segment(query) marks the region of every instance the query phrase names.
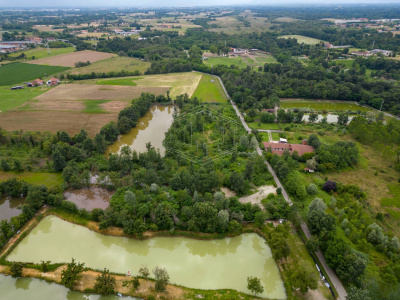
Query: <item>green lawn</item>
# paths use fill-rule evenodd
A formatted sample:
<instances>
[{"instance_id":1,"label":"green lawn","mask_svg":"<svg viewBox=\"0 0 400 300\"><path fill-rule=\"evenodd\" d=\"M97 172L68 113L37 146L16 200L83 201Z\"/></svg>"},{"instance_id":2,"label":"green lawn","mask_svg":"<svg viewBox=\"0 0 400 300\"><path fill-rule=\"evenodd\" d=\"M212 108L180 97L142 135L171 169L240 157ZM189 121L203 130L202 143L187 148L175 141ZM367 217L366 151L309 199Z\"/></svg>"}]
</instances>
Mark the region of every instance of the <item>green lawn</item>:
<instances>
[{"instance_id":1,"label":"green lawn","mask_svg":"<svg viewBox=\"0 0 400 300\"><path fill-rule=\"evenodd\" d=\"M232 65L234 65L240 68L246 68L247 66L246 62L244 61L239 57L230 58L228 57L212 57L207 60L204 60L204 63L208 65L214 65L212 66L221 65L225 65L229 67Z\"/></svg>"},{"instance_id":2,"label":"green lawn","mask_svg":"<svg viewBox=\"0 0 400 300\"><path fill-rule=\"evenodd\" d=\"M257 56L255 57L257 64L265 65L263 64L270 63L277 63L277 59L276 61L275 57L271 56Z\"/></svg>"},{"instance_id":3,"label":"green lawn","mask_svg":"<svg viewBox=\"0 0 400 300\"><path fill-rule=\"evenodd\" d=\"M285 38L283 39L294 38L298 40L296 41L300 44L305 43L303 44L315 45L320 43L321 42L325 42L327 41L320 40L313 38L308 37L300 35L286 35L278 37L281 38Z\"/></svg>"},{"instance_id":4,"label":"green lawn","mask_svg":"<svg viewBox=\"0 0 400 300\"><path fill-rule=\"evenodd\" d=\"M101 85L119 85L130 86L134 86L138 85L133 81L141 78L120 78L118 79L99 80L96 81L96 84Z\"/></svg>"},{"instance_id":5,"label":"green lawn","mask_svg":"<svg viewBox=\"0 0 400 300\"><path fill-rule=\"evenodd\" d=\"M61 173L43 173L25 172L21 173L9 172L0 172L0 182L6 181L8 179L15 177L25 181L29 183L37 185L41 185L42 184L47 186L48 187L57 187L61 185L63 181L63 179Z\"/></svg>"},{"instance_id":6,"label":"green lawn","mask_svg":"<svg viewBox=\"0 0 400 300\"><path fill-rule=\"evenodd\" d=\"M85 108L83 111L83 112L88 113L108 113L102 109L100 105L104 103L111 101L109 100L83 100L84 104L85 104Z\"/></svg>"},{"instance_id":7,"label":"green lawn","mask_svg":"<svg viewBox=\"0 0 400 300\"><path fill-rule=\"evenodd\" d=\"M294 108L305 108L318 110L333 111L349 111L347 110L356 111L371 111L371 109L364 107L358 105L352 102L349 103L336 101L324 101L302 100L294 100L292 101L281 101L280 104L281 108L287 109Z\"/></svg>"},{"instance_id":8,"label":"green lawn","mask_svg":"<svg viewBox=\"0 0 400 300\"><path fill-rule=\"evenodd\" d=\"M251 122L247 124L249 125L248 126L253 129L257 129L272 130L280 130L280 124L278 123L260 123L260 127L259 124L259 122Z\"/></svg>"},{"instance_id":9,"label":"green lawn","mask_svg":"<svg viewBox=\"0 0 400 300\"><path fill-rule=\"evenodd\" d=\"M16 62L0 66L0 86L16 84L21 83L25 81L33 80L40 77L43 77L69 69L70 68L65 67L55 66L39 65L23 63Z\"/></svg>"},{"instance_id":10,"label":"green lawn","mask_svg":"<svg viewBox=\"0 0 400 300\"><path fill-rule=\"evenodd\" d=\"M0 86L0 111L4 112L9 110L20 106L26 102L44 93L51 88L46 86L40 87L35 87L29 88L25 87L24 89L18 90L10 90L10 86ZM1 125L1 117L0 119L0 127Z\"/></svg>"},{"instance_id":11,"label":"green lawn","mask_svg":"<svg viewBox=\"0 0 400 300\"><path fill-rule=\"evenodd\" d=\"M396 184L397 185L388 185L389 190L390 192L393 196L393 198L382 198L381 202L381 206L394 207L400 208L400 185Z\"/></svg>"},{"instance_id":12,"label":"green lawn","mask_svg":"<svg viewBox=\"0 0 400 300\"><path fill-rule=\"evenodd\" d=\"M210 75L202 75L202 77L193 95L203 100L203 101L222 102L226 102L227 100L226 96L222 88L218 79L217 78ZM213 80L214 82L211 81Z\"/></svg>"},{"instance_id":13,"label":"green lawn","mask_svg":"<svg viewBox=\"0 0 400 300\"><path fill-rule=\"evenodd\" d=\"M77 49L75 47L59 48L50 48L50 54L47 53L47 48L43 48L39 47L41 48L37 48L24 51L20 52L16 52L9 55L11 57L16 57L22 54L23 53L25 53L26 57L29 58L35 55L35 59L39 59L43 58L50 57L62 54L71 53L69 52L73 52Z\"/></svg>"}]
</instances>

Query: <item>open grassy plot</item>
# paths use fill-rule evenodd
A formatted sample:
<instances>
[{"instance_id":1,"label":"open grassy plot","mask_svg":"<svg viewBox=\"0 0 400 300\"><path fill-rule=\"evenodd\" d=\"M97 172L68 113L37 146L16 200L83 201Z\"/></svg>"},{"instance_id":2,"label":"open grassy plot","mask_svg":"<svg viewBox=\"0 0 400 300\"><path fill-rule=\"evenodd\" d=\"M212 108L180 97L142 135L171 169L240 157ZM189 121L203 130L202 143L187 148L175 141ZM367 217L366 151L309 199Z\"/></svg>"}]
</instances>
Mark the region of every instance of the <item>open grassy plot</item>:
<instances>
[{"instance_id":1,"label":"open grassy plot","mask_svg":"<svg viewBox=\"0 0 400 300\"><path fill-rule=\"evenodd\" d=\"M249 127L253 129L271 130L280 130L282 129L280 124L278 123L263 123L255 122L251 122L247 124L249 125Z\"/></svg>"},{"instance_id":2,"label":"open grassy plot","mask_svg":"<svg viewBox=\"0 0 400 300\"><path fill-rule=\"evenodd\" d=\"M227 57L211 57L207 60L204 60L204 63L208 65L225 65L229 67L232 65L236 66L240 68L246 68L247 66L246 62L245 62L239 57L231 57L233 58Z\"/></svg>"},{"instance_id":3,"label":"open grassy plot","mask_svg":"<svg viewBox=\"0 0 400 300\"><path fill-rule=\"evenodd\" d=\"M277 63L277 60L271 55L267 55L269 56L256 56L254 57L257 64L262 65L266 64L267 63Z\"/></svg>"},{"instance_id":4,"label":"open grassy plot","mask_svg":"<svg viewBox=\"0 0 400 300\"><path fill-rule=\"evenodd\" d=\"M175 73L154 75L142 76L136 80L137 88L142 87L148 87L153 89L162 88L170 88L170 93L171 97L187 93L191 97L195 91L200 81L202 74L194 72L186 72L184 73Z\"/></svg>"},{"instance_id":5,"label":"open grassy plot","mask_svg":"<svg viewBox=\"0 0 400 300\"><path fill-rule=\"evenodd\" d=\"M9 85L19 83L30 80L33 80L39 77L42 77L66 70L66 67L61 67L31 64L21 63L15 62L17 63L12 63L0 66L0 85Z\"/></svg>"},{"instance_id":6,"label":"open grassy plot","mask_svg":"<svg viewBox=\"0 0 400 300\"><path fill-rule=\"evenodd\" d=\"M280 107L286 109L295 108L305 108L319 110L324 110L328 112L335 111L349 111L347 110L356 111L371 111L371 109L358 105L354 102L350 102L322 100L314 100L290 99L284 100L286 99L281 99Z\"/></svg>"},{"instance_id":7,"label":"open grassy plot","mask_svg":"<svg viewBox=\"0 0 400 300\"><path fill-rule=\"evenodd\" d=\"M10 90L10 86L0 86L0 112L5 112L11 109L17 108L25 103L30 100L48 91L50 88L46 86L38 87L27 88L19 90ZM1 121L1 116L0 119Z\"/></svg>"},{"instance_id":8,"label":"open grassy plot","mask_svg":"<svg viewBox=\"0 0 400 300\"><path fill-rule=\"evenodd\" d=\"M132 86L136 86L135 80L137 80L140 78L120 78L118 79L109 79L105 80L105 79L96 81L96 84L103 85L115 85Z\"/></svg>"},{"instance_id":9,"label":"open grassy plot","mask_svg":"<svg viewBox=\"0 0 400 300\"><path fill-rule=\"evenodd\" d=\"M51 53L49 55L47 52L47 48L44 48L40 47L38 48L32 49L20 52L11 53L9 56L12 57L16 57L24 53L28 59L33 56L37 59L45 58L46 57L50 57L62 54L64 54L73 52L77 49L73 47L61 48L50 48Z\"/></svg>"},{"instance_id":10,"label":"open grassy plot","mask_svg":"<svg viewBox=\"0 0 400 300\"><path fill-rule=\"evenodd\" d=\"M9 172L0 172L0 182L6 181L7 180L11 178L17 178L25 181L32 184L41 185L45 185L48 187L57 187L61 185L63 181L62 174L60 173L43 173L25 172L21 173Z\"/></svg>"},{"instance_id":11,"label":"open grassy plot","mask_svg":"<svg viewBox=\"0 0 400 300\"><path fill-rule=\"evenodd\" d=\"M250 27L245 27L243 22L238 19L238 16L226 16L216 17L216 20L207 23L211 25L213 24L217 25L217 28L210 28L209 31L219 32L223 32L227 34L246 33L259 32L268 31L271 26L271 24L266 17L255 17L253 13L243 12L239 16L244 18L244 20L250 23Z\"/></svg>"},{"instance_id":12,"label":"open grassy plot","mask_svg":"<svg viewBox=\"0 0 400 300\"><path fill-rule=\"evenodd\" d=\"M129 72L138 70L142 75L150 66L150 62L145 62L135 58L126 57L118 56L113 57L109 58L99 61L92 63L91 65L79 68L75 68L67 71L66 73L75 75L82 74L88 74L93 72L98 73L105 73L113 71L120 71L124 70Z\"/></svg>"},{"instance_id":13,"label":"open grassy plot","mask_svg":"<svg viewBox=\"0 0 400 300\"><path fill-rule=\"evenodd\" d=\"M85 108L83 111L83 112L88 113L106 113L106 112L101 105L110 101L108 100L83 100L84 104L85 104Z\"/></svg>"},{"instance_id":14,"label":"open grassy plot","mask_svg":"<svg viewBox=\"0 0 400 300\"><path fill-rule=\"evenodd\" d=\"M202 77L198 86L196 90L193 95L205 101L222 102L226 102L227 100L226 96L222 88L218 79L217 78L210 75L202 75Z\"/></svg>"},{"instance_id":15,"label":"open grassy plot","mask_svg":"<svg viewBox=\"0 0 400 300\"><path fill-rule=\"evenodd\" d=\"M48 58L44 58L28 62L31 64L56 66L74 67L76 63L80 61L85 62L89 61L92 63L98 61L115 56L115 54L100 52L88 50L83 50L85 51L81 51L63 54Z\"/></svg>"},{"instance_id":16,"label":"open grassy plot","mask_svg":"<svg viewBox=\"0 0 400 300\"><path fill-rule=\"evenodd\" d=\"M61 29L53 29L53 25L34 25L33 28L39 30L37 31L50 32L61 32L65 29L59 28Z\"/></svg>"},{"instance_id":17,"label":"open grassy plot","mask_svg":"<svg viewBox=\"0 0 400 300\"><path fill-rule=\"evenodd\" d=\"M283 39L294 38L298 40L296 41L300 44L305 43L303 44L308 44L313 45L318 44L321 42L326 42L324 41L313 38L308 37L299 35L285 35L283 36L278 37L281 38L285 38Z\"/></svg>"}]
</instances>

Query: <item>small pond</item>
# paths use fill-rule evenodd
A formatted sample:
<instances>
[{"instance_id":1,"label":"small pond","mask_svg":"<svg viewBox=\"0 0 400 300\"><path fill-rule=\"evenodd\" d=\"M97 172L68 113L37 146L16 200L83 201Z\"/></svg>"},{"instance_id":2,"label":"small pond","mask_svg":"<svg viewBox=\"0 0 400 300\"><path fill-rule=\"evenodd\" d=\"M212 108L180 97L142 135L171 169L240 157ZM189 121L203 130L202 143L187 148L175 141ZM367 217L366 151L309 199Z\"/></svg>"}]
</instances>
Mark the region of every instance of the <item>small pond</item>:
<instances>
[{"instance_id":1,"label":"small pond","mask_svg":"<svg viewBox=\"0 0 400 300\"><path fill-rule=\"evenodd\" d=\"M4 196L0 198L0 221L3 220L9 220L12 218L11 217L19 215L22 211L22 210L18 208L21 207L25 202L25 198L13 198L8 196Z\"/></svg>"},{"instance_id":2,"label":"small pond","mask_svg":"<svg viewBox=\"0 0 400 300\"><path fill-rule=\"evenodd\" d=\"M330 123L337 123L338 119L338 115L332 114L328 114L326 115L318 115L318 118L316 122L320 122L324 117L327 117L327 122ZM302 121L308 122L309 118L309 114L304 114ZM349 122L356 116L348 116L348 122Z\"/></svg>"},{"instance_id":3,"label":"small pond","mask_svg":"<svg viewBox=\"0 0 400 300\"><path fill-rule=\"evenodd\" d=\"M64 193L64 197L69 201L75 203L79 209L83 208L89 211L93 210L95 208L100 208L104 210L109 206L109 202L113 193L103 188L95 186L91 186L90 188L85 188L74 190L69 190Z\"/></svg>"},{"instance_id":4,"label":"small pond","mask_svg":"<svg viewBox=\"0 0 400 300\"><path fill-rule=\"evenodd\" d=\"M140 118L136 127L131 129L129 133L121 135L115 143L109 146L106 152L107 157L111 153L120 153L122 147L128 145L131 149L137 151L138 153L147 152L146 145L149 141L155 149L160 149L160 154L164 156L165 150L162 143L169 128L172 125L174 108L173 106L166 106L156 105L151 108L142 118Z\"/></svg>"},{"instance_id":5,"label":"small pond","mask_svg":"<svg viewBox=\"0 0 400 300\"><path fill-rule=\"evenodd\" d=\"M32 278L14 278L0 274L0 299L9 300L30 300L34 299L47 300L66 300L64 299L73 300L115 300L119 299L132 300L138 299L140 298L125 297L121 298L117 296L103 296L72 291L61 285L54 283L49 283L43 280Z\"/></svg>"},{"instance_id":6,"label":"small pond","mask_svg":"<svg viewBox=\"0 0 400 300\"><path fill-rule=\"evenodd\" d=\"M47 216L31 232L27 237L22 240L6 259L13 261L26 261L38 263L42 260L50 260L54 262L69 262L73 256L79 262L85 262L86 266L96 269L108 268L111 272L126 273L129 269L132 275L136 275L141 265L146 265L151 270L158 266L166 268L170 276L170 281L177 284L198 289L233 289L246 293L250 293L247 289L247 276L255 276L259 278L265 290L261 297L276 299L286 299L285 289L277 266L272 256L270 249L263 239L257 235L252 233L243 234L237 237L206 241L177 237L158 237L142 241L128 238L103 235L92 231L84 227L64 221L54 216Z\"/></svg>"}]
</instances>

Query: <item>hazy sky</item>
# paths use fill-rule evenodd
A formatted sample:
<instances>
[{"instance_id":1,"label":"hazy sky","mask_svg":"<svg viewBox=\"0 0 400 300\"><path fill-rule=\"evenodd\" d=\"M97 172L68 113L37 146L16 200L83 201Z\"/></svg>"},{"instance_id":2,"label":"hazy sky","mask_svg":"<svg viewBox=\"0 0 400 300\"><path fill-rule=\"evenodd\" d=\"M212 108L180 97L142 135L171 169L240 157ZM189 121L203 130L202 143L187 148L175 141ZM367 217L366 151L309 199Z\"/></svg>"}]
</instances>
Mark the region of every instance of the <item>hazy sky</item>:
<instances>
[{"instance_id":1,"label":"hazy sky","mask_svg":"<svg viewBox=\"0 0 400 300\"><path fill-rule=\"evenodd\" d=\"M41 7L51 8L56 7L102 7L106 6L117 7L150 7L148 6L167 7L175 6L184 7L196 6L219 5L275 5L302 4L306 3L322 5L327 4L336 4L341 3L345 4L358 3L380 4L385 3L399 3L399 0L296 0L217 0L139 0L61 0L48 2L27 0L0 0L0 9L3 7L20 7L24 8Z\"/></svg>"}]
</instances>

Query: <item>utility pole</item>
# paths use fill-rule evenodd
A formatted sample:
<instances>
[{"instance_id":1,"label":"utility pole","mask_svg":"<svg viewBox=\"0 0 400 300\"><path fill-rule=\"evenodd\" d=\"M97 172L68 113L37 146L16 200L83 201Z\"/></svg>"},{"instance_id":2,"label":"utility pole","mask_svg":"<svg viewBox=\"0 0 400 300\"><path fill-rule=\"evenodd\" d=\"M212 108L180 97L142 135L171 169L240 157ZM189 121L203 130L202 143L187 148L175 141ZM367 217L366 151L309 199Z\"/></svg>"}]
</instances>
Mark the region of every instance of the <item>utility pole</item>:
<instances>
[{"instance_id":1,"label":"utility pole","mask_svg":"<svg viewBox=\"0 0 400 300\"><path fill-rule=\"evenodd\" d=\"M384 99L383 99L381 104L380 111L382 111L383 103L384 103Z\"/></svg>"}]
</instances>

